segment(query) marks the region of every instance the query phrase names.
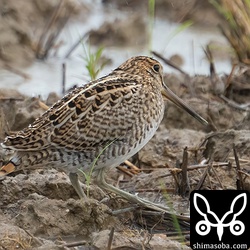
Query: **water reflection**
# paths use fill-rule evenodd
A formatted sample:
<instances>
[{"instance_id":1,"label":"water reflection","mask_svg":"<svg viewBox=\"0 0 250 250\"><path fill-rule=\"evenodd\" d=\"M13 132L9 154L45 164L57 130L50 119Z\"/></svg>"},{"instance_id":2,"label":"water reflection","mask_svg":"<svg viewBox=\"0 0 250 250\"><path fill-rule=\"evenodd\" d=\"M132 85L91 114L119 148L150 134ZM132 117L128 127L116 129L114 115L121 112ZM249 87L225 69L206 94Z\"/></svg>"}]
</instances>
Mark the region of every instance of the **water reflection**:
<instances>
[{"instance_id":1,"label":"water reflection","mask_svg":"<svg viewBox=\"0 0 250 250\"><path fill-rule=\"evenodd\" d=\"M106 18L105 12L100 9L96 9L91 15L87 22L71 22L68 26L61 34L60 39L64 41L65 45L61 47L58 53L55 57L50 57L46 62L38 61L34 62L31 66L23 71L31 77L27 80L4 70L0 70L0 88L14 88L27 95L35 96L40 95L45 99L49 92L55 92L61 95L62 87L62 68L63 58L69 49L79 38L83 34L87 32L90 28L98 28ZM200 74L209 74L209 67L208 63L205 59L203 48L212 40L225 43L225 39L220 35L219 31L190 28L181 32L176 36L169 40L168 34L177 28L177 24L171 23L166 20L156 20L154 28L153 50L163 54L168 58L175 54L179 54L183 57L184 61L182 69L191 75ZM65 62L66 64L66 90L74 85L80 85L86 83L89 79L84 65L84 61L81 57L83 54L83 47L80 45ZM109 73L114 68L130 57L136 55L149 55L146 49L126 47L127 48L105 48L104 55L111 59L113 64L108 66L103 69L99 76ZM218 73L229 73L231 69L229 60L225 61L215 61L216 69ZM175 72L172 68L165 66L165 72Z\"/></svg>"}]
</instances>

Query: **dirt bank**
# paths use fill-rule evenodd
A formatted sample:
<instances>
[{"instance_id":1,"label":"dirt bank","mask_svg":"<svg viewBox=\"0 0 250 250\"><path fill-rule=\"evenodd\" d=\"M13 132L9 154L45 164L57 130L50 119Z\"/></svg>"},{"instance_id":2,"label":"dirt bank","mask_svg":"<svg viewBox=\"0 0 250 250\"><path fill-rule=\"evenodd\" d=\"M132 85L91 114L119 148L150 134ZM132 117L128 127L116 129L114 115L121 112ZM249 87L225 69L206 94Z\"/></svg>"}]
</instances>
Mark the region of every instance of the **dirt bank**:
<instances>
[{"instance_id":1,"label":"dirt bank","mask_svg":"<svg viewBox=\"0 0 250 250\"><path fill-rule=\"evenodd\" d=\"M153 139L139 152L138 159L132 161L143 170L129 176L115 169L109 170L109 181L117 184L122 188L151 200L166 204L166 199L160 190L167 189L174 207L179 213L188 213L188 192L199 185L203 189L236 189L239 183L233 151L234 144L241 164L242 171L246 172L250 171L249 158L250 146L249 113L231 106L216 95L213 90L212 83L208 77L192 77L189 82L183 85L183 77L174 75L168 75L165 80L173 90L207 119L213 124L206 128L170 103L167 104L166 114L160 127ZM169 232L164 226L166 222L152 224L152 218L145 213L143 223L138 216L138 210L119 215L112 215L111 211L131 206L118 197L104 192L94 185L93 179L90 191L91 203L87 204L80 202L66 175L44 165L45 169L16 173L1 180L0 191L1 195L0 204L1 237L0 242L3 250L5 246L12 247L42 249L49 247L49 249L66 249L71 243L76 241L80 244L95 246L99 249L108 242L110 235L110 230L115 229L115 234L112 247L120 247L124 246L137 248L139 244L143 244L151 249L158 249L159 244L162 249L174 249L172 244L176 244L176 250L181 246L173 242L167 237ZM1 122L2 126L1 139L12 130L19 130L44 112L43 100L23 96L15 92L2 90L1 103ZM188 158L188 169L189 187L184 192L183 197L179 196L181 180L179 168L183 160L183 150L187 146ZM159 242L155 239L156 235L151 239L149 235L142 234L139 228L145 228L150 229L151 225L158 232L162 233ZM213 169L201 185L200 182L208 166L199 164L205 159L213 163ZM244 174L244 187L249 190L249 178ZM6 160L3 152L1 151L2 161ZM192 88L188 88L187 84L192 84ZM16 110L10 113L9 109ZM168 221L166 225L170 225Z\"/></svg>"}]
</instances>

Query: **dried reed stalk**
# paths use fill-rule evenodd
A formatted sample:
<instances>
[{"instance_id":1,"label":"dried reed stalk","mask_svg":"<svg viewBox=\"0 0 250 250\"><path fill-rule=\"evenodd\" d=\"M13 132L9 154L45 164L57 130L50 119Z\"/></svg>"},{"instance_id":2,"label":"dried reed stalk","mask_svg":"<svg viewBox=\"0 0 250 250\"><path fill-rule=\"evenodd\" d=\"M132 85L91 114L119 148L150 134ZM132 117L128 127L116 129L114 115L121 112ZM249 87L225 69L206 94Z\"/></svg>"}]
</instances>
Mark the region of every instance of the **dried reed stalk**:
<instances>
[{"instance_id":1,"label":"dried reed stalk","mask_svg":"<svg viewBox=\"0 0 250 250\"><path fill-rule=\"evenodd\" d=\"M250 0L236 0L238 1L224 0L219 1L217 0L209 0L214 5L216 9L222 16L226 20L226 25L220 25L220 28L223 34L227 39L231 45L235 52L237 56L239 61L248 65L250 65Z\"/></svg>"}]
</instances>

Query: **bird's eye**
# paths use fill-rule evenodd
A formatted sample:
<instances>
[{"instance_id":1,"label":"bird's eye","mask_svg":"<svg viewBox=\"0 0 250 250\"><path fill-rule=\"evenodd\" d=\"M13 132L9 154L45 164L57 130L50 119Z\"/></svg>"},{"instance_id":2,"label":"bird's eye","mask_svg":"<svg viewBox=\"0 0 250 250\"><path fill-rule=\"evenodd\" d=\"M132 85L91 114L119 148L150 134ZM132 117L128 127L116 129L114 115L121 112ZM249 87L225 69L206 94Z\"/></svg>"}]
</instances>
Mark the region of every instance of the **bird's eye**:
<instances>
[{"instance_id":1,"label":"bird's eye","mask_svg":"<svg viewBox=\"0 0 250 250\"><path fill-rule=\"evenodd\" d=\"M159 64L155 64L153 67L153 68L155 72L159 72L160 68L160 65Z\"/></svg>"}]
</instances>

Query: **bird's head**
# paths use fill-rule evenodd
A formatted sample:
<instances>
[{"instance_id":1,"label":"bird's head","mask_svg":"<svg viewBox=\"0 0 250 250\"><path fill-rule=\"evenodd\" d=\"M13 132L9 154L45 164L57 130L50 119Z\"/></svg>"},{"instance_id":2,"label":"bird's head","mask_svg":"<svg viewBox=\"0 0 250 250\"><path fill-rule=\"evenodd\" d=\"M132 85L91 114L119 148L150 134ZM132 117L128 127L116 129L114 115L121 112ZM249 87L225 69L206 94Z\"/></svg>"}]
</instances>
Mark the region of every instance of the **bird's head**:
<instances>
[{"instance_id":1,"label":"bird's head","mask_svg":"<svg viewBox=\"0 0 250 250\"><path fill-rule=\"evenodd\" d=\"M129 74L141 77L144 79L144 84L149 83L154 84L156 88L162 89L161 94L164 96L175 104L180 108L186 111L204 125L208 125L208 122L203 118L187 104L175 94L171 91L164 81L163 74L163 68L161 64L156 60L150 57L144 56L136 56L138 57L133 57L129 59L117 68L116 70L120 70Z\"/></svg>"}]
</instances>

